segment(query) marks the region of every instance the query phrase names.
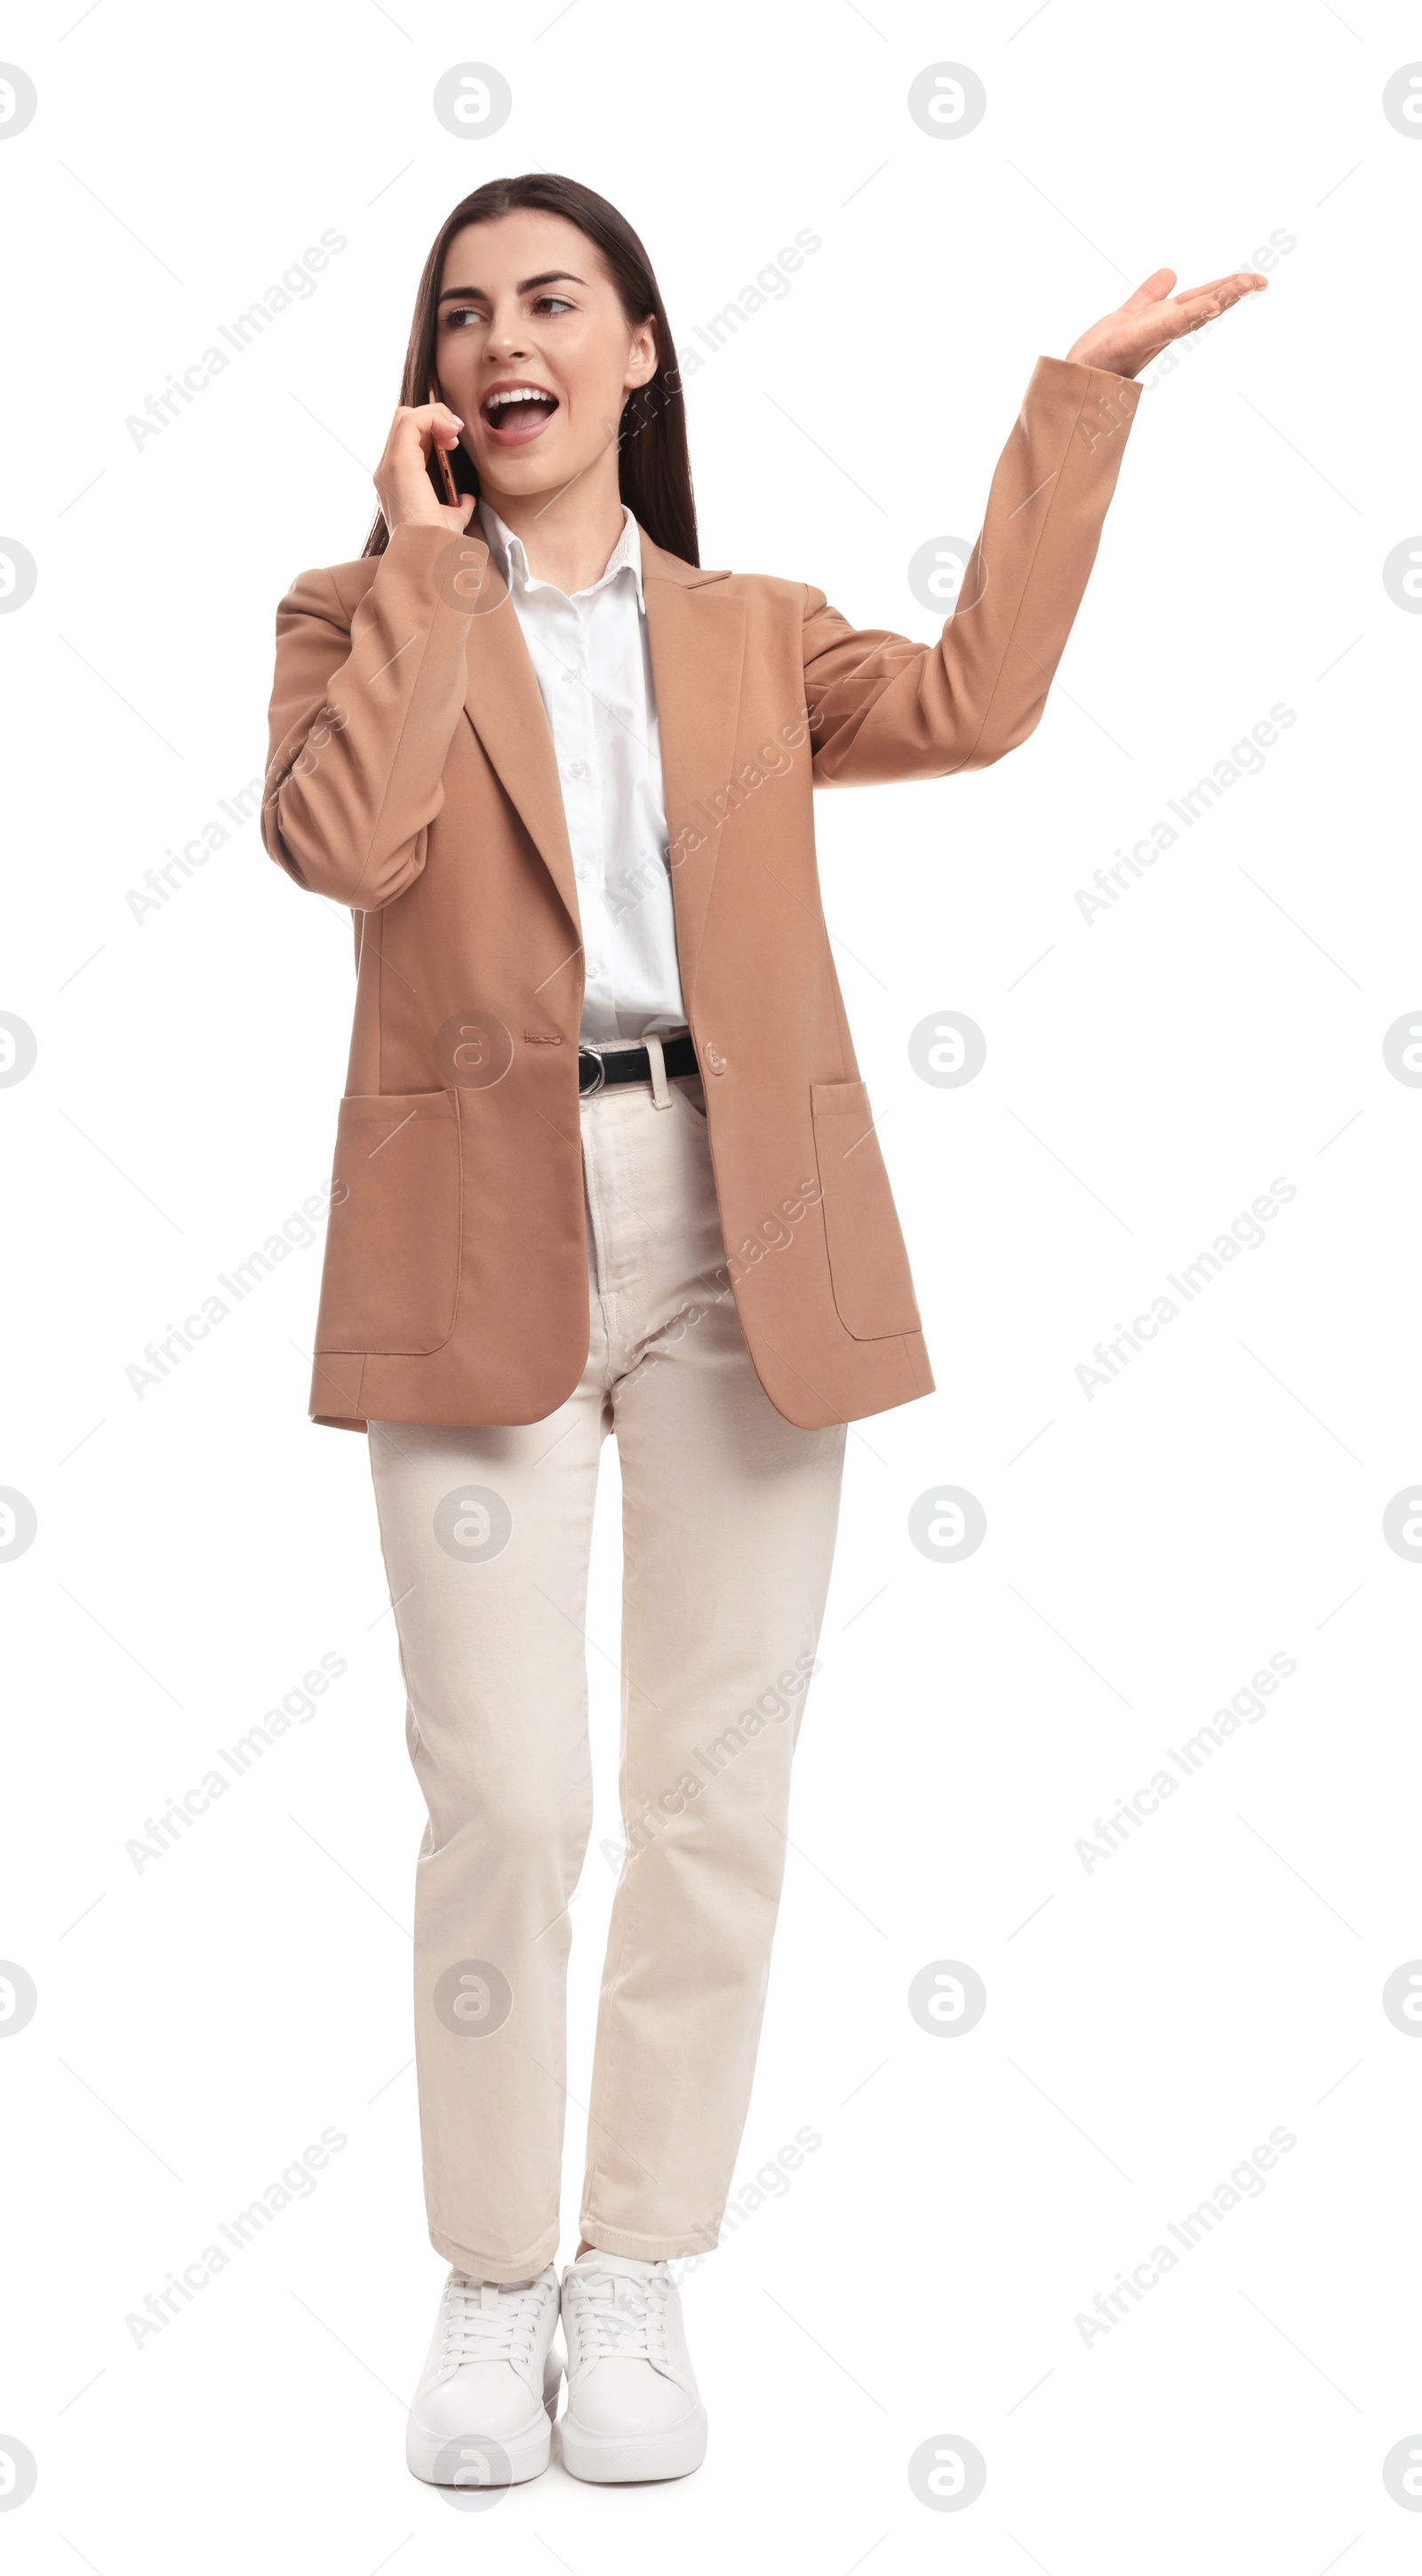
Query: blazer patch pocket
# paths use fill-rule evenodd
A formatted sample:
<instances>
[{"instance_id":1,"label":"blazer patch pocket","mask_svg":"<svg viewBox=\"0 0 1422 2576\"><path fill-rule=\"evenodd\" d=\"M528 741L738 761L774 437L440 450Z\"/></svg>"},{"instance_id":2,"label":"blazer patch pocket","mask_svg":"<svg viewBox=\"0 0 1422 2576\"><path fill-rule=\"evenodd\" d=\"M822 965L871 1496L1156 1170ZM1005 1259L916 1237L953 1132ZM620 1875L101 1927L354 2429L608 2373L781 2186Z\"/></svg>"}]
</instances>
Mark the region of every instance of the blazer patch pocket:
<instances>
[{"instance_id":1,"label":"blazer patch pocket","mask_svg":"<svg viewBox=\"0 0 1422 2576\"><path fill-rule=\"evenodd\" d=\"M454 1092L348 1096L341 1102L316 1343L317 1351L425 1356L439 1349L453 1330L459 1283L462 1191L458 1105Z\"/></svg>"},{"instance_id":2,"label":"blazer patch pocket","mask_svg":"<svg viewBox=\"0 0 1422 2576\"><path fill-rule=\"evenodd\" d=\"M919 1332L921 1323L905 1248L863 1081L811 1085L811 1108L833 1298L839 1317L853 1338L867 1340Z\"/></svg>"}]
</instances>

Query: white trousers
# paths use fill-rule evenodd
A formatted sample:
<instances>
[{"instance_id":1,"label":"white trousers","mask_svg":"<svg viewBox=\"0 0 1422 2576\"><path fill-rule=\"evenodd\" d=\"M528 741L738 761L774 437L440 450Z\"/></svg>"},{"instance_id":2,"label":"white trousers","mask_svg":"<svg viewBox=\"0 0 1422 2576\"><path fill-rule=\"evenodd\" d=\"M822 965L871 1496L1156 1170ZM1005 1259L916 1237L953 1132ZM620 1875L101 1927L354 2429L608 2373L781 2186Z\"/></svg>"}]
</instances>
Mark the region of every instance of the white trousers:
<instances>
[{"instance_id":1,"label":"white trousers","mask_svg":"<svg viewBox=\"0 0 1422 2576\"><path fill-rule=\"evenodd\" d=\"M784 1865L791 1762L818 1642L837 1526L846 1426L806 1432L777 1413L753 1373L725 1270L701 1081L676 1078L662 1107L646 1084L605 1089L581 1101L592 1341L579 1387L547 1420L525 1428L370 1424L369 1453L408 1697L407 1742L430 1816L416 1865L415 2016L424 2177L431 2242L452 2263L496 2282L535 2272L557 2253L570 1903L586 1850L592 1814L584 1627L590 1537L601 1441L616 1434L623 1490L621 1805L628 1848L616 1893L600 1997L581 2215L583 2236L603 2249L652 2260L714 2247L748 2107Z\"/></svg>"}]
</instances>

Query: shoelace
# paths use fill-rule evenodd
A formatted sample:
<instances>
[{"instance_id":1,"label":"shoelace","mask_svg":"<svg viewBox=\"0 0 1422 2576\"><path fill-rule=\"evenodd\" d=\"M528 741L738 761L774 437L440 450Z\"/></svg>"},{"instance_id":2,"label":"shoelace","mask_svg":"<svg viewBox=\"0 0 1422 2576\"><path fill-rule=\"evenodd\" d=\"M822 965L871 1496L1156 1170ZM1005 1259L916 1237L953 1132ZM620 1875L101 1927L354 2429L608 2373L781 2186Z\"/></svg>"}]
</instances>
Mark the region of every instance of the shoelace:
<instances>
[{"instance_id":1,"label":"shoelace","mask_svg":"<svg viewBox=\"0 0 1422 2576\"><path fill-rule=\"evenodd\" d=\"M670 2288L668 2280L654 2275L646 2282L619 2275L598 2274L584 2275L572 2274L575 2290L572 2312L579 2338L581 2359L584 2365L605 2357L640 2358L664 2365L668 2361L666 2319Z\"/></svg>"},{"instance_id":2,"label":"shoelace","mask_svg":"<svg viewBox=\"0 0 1422 2576\"><path fill-rule=\"evenodd\" d=\"M472 2280L467 2276L455 2275L447 2289L446 2363L456 2366L500 2359L525 2362L530 2356L538 2323L551 2289L547 2283L516 2287Z\"/></svg>"}]
</instances>

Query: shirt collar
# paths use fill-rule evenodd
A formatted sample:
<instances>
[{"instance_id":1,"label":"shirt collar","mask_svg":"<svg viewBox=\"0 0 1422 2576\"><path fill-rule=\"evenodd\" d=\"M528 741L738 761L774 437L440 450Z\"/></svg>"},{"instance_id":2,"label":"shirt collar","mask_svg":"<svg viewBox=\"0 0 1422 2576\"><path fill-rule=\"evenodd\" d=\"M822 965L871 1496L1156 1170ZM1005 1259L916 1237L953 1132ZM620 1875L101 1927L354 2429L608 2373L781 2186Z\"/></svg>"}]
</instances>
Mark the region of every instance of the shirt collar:
<instances>
[{"instance_id":1,"label":"shirt collar","mask_svg":"<svg viewBox=\"0 0 1422 2576\"><path fill-rule=\"evenodd\" d=\"M485 497L478 504L479 516L492 553L505 580L512 586L516 582L522 590L556 589L556 585L531 574L522 540L506 525ZM601 589L626 569L632 572L639 609L644 609L639 525L630 507L623 502L624 521L622 533L598 581L574 596L582 597Z\"/></svg>"}]
</instances>

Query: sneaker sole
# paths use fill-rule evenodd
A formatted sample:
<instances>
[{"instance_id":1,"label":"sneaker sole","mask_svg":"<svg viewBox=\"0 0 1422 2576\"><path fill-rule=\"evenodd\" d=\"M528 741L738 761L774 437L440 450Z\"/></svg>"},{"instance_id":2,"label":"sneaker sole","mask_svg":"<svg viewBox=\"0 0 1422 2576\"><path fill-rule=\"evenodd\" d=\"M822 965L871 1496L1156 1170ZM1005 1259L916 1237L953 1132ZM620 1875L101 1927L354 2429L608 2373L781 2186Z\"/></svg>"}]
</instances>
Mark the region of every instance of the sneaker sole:
<instances>
[{"instance_id":1,"label":"sneaker sole","mask_svg":"<svg viewBox=\"0 0 1422 2576\"><path fill-rule=\"evenodd\" d=\"M615 2435L582 2426L565 2411L559 2426L564 2468L584 2482L643 2482L686 2476L702 2464L707 2449L708 2421L704 2405L699 2404L689 2418L667 2430L639 2435Z\"/></svg>"}]
</instances>

